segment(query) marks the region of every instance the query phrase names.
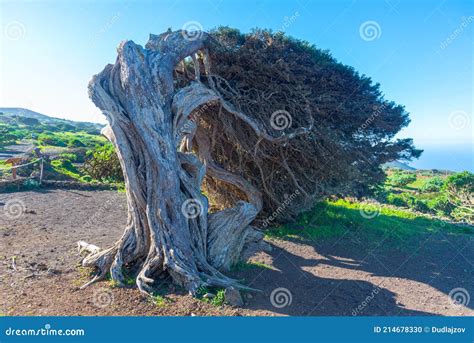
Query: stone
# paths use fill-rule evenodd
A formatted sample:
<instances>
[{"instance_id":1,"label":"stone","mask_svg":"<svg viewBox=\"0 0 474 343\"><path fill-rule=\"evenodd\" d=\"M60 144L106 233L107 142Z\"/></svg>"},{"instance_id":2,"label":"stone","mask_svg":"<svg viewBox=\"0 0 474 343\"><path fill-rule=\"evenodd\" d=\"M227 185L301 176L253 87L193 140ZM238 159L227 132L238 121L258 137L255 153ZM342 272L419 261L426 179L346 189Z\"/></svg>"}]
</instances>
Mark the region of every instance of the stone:
<instances>
[{"instance_id":1,"label":"stone","mask_svg":"<svg viewBox=\"0 0 474 343\"><path fill-rule=\"evenodd\" d=\"M224 292L225 298L225 302L232 306L240 307L243 306L243 301L239 291L235 288L233 287L229 287L225 289L225 294Z\"/></svg>"}]
</instances>

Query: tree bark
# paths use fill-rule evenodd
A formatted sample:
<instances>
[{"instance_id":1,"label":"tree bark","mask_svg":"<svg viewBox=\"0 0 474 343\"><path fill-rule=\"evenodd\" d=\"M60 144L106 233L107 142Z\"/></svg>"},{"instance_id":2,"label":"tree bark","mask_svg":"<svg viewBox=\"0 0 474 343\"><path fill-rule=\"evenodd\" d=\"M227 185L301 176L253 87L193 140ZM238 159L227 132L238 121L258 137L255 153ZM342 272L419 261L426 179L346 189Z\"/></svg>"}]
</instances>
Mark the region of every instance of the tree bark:
<instances>
[{"instance_id":1,"label":"tree bark","mask_svg":"<svg viewBox=\"0 0 474 343\"><path fill-rule=\"evenodd\" d=\"M222 169L210 158L209 147L191 116L200 106L221 100L198 81L176 92L173 81L173 72L177 64L189 56L194 58L195 54L210 47L210 39L204 32L196 39L188 40L181 30L156 36L151 35L145 49L131 41L122 42L118 48L118 56L115 64L106 66L102 72L94 76L89 85L90 97L106 116L109 124L102 132L115 146L124 173L128 210L127 226L123 235L112 247L88 255L83 261L83 266L94 266L98 268L98 275L86 285L104 278L109 271L111 278L120 284L124 282L124 269L136 275L136 283L140 290L147 293L152 292L155 280L167 273L176 283L193 293L202 285L245 288L236 281L223 275L220 270L226 270L239 260L246 245L261 241L262 235L249 226L262 207L261 194L245 180ZM201 192L201 185L206 172L222 181L240 188L247 199L238 202L235 206L209 215L208 200ZM196 147L192 150L193 141Z\"/></svg>"}]
</instances>

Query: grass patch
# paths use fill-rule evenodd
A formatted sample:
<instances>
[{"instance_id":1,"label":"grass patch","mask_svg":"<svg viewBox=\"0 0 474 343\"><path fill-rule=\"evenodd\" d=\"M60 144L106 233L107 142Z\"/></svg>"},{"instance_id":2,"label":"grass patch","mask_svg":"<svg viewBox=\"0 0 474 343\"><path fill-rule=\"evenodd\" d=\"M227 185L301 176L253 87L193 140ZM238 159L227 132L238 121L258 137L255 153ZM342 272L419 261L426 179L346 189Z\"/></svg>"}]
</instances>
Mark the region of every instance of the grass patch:
<instances>
[{"instance_id":1,"label":"grass patch","mask_svg":"<svg viewBox=\"0 0 474 343\"><path fill-rule=\"evenodd\" d=\"M406 185L405 187L409 189L419 190L423 185L426 179L427 178L420 177L418 176L416 180L413 182Z\"/></svg>"},{"instance_id":2,"label":"grass patch","mask_svg":"<svg viewBox=\"0 0 474 343\"><path fill-rule=\"evenodd\" d=\"M117 191L119 193L126 193L125 183L121 182L120 183L116 183Z\"/></svg>"},{"instance_id":3,"label":"grass patch","mask_svg":"<svg viewBox=\"0 0 474 343\"><path fill-rule=\"evenodd\" d=\"M242 271L255 269L259 268L264 269L269 269L273 270L274 269L270 266L266 264L259 262L245 262L241 261L232 266L230 271L234 272L238 272Z\"/></svg>"},{"instance_id":4,"label":"grass patch","mask_svg":"<svg viewBox=\"0 0 474 343\"><path fill-rule=\"evenodd\" d=\"M223 288L211 287L202 287L197 290L196 295L197 298L202 301L210 304L217 307L222 306L225 302L225 291ZM209 294L213 294L215 296L213 297L207 297L205 296Z\"/></svg>"},{"instance_id":5,"label":"grass patch","mask_svg":"<svg viewBox=\"0 0 474 343\"><path fill-rule=\"evenodd\" d=\"M126 270L122 269L122 273L124 277L123 284L124 288L125 287L131 288L136 286L136 279L133 277L127 274ZM109 287L114 288L121 287L120 283L116 281L111 278L110 272L109 271L106 275L106 279L109 286Z\"/></svg>"},{"instance_id":6,"label":"grass patch","mask_svg":"<svg viewBox=\"0 0 474 343\"><path fill-rule=\"evenodd\" d=\"M318 240L335 237L339 237L350 231L359 231L367 240L385 237L394 242L401 243L420 234L440 231L451 234L468 233L474 233L470 227L461 227L416 214L408 210L400 209L382 205L381 206L356 202L350 202L346 200L338 200L336 201L327 201L316 204L312 210L299 216L295 223L288 224L266 231L266 237L271 238L310 240Z\"/></svg>"},{"instance_id":7,"label":"grass patch","mask_svg":"<svg viewBox=\"0 0 474 343\"><path fill-rule=\"evenodd\" d=\"M50 147L66 147L73 148L88 147L92 147L105 144L107 141L105 137L99 135L95 135L79 131L81 132L53 132L41 133L38 137L37 141L39 146L44 149Z\"/></svg>"},{"instance_id":8,"label":"grass patch","mask_svg":"<svg viewBox=\"0 0 474 343\"><path fill-rule=\"evenodd\" d=\"M52 162L51 160L51 165L56 172L62 174L66 175L71 178L80 181L82 176L79 171L72 163L68 161L58 160L53 160Z\"/></svg>"},{"instance_id":9,"label":"grass patch","mask_svg":"<svg viewBox=\"0 0 474 343\"><path fill-rule=\"evenodd\" d=\"M158 307L163 307L170 303L171 301L171 300L162 295L158 294L154 294L152 295L151 296L151 300L154 305Z\"/></svg>"},{"instance_id":10,"label":"grass patch","mask_svg":"<svg viewBox=\"0 0 474 343\"><path fill-rule=\"evenodd\" d=\"M93 276L94 272L93 268L88 267L84 267L79 265L79 266L75 267L78 273L79 274L77 278L73 279L72 284L76 287L80 287L90 281Z\"/></svg>"}]
</instances>

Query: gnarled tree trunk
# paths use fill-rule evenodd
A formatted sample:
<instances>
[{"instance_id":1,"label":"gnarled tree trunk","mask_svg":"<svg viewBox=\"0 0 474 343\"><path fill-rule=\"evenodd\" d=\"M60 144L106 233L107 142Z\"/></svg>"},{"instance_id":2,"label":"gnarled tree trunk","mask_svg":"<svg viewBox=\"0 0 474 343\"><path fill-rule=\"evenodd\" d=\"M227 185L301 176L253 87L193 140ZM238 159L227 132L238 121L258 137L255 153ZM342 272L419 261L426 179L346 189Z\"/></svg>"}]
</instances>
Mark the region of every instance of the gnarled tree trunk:
<instances>
[{"instance_id":1,"label":"gnarled tree trunk","mask_svg":"<svg viewBox=\"0 0 474 343\"><path fill-rule=\"evenodd\" d=\"M114 65L109 65L99 74L94 76L89 86L90 97L106 116L109 124L102 132L116 148L124 175L128 207L128 222L123 237L111 247L91 254L83 260L83 266L94 266L98 268L98 274L89 284L102 278L110 271L111 278L121 284L124 280L124 269L134 272L139 289L148 293L152 290L154 281L165 273L193 294L202 285L245 287L220 273L239 260L246 245L261 241L262 235L249 226L262 207L261 195L251 184L221 168L212 160L205 136L200 133L192 116L199 107L221 101L217 94L200 83L198 79L189 86L177 91L174 86L173 73L177 65L187 57L193 57L198 72L200 68L195 57L198 52L205 56L209 43L209 36L204 33L190 39L184 32L178 31L151 37L145 49L131 41L123 42L118 49L118 57ZM216 213L208 214L208 200L201 192L201 184L206 174L239 188L246 198L238 202L235 206ZM193 141L196 146L191 150ZM204 62L204 69L209 70Z\"/></svg>"}]
</instances>

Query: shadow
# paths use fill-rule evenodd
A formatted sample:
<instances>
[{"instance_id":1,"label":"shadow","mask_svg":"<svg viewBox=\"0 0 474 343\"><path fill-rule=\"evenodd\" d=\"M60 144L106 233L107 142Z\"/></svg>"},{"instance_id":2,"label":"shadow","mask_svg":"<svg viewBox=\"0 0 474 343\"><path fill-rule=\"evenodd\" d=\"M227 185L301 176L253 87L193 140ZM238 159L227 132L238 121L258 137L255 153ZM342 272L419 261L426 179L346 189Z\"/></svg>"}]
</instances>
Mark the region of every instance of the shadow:
<instances>
[{"instance_id":1,"label":"shadow","mask_svg":"<svg viewBox=\"0 0 474 343\"><path fill-rule=\"evenodd\" d=\"M396 298L394 293L369 282L357 280L318 277L304 269L318 266L327 262L323 260L313 259L306 259L291 253L286 250L273 245L270 254L273 260L272 266L276 269L258 268L240 272L234 272L232 276L239 279L243 279L246 285L262 290L262 293L251 293L251 300L244 294L246 301L245 307L254 310L264 310L292 316L351 316L355 315L372 316L414 315L434 315L430 313L406 309L401 304L397 304ZM289 298L291 295L291 303L287 303Z\"/></svg>"},{"instance_id":2,"label":"shadow","mask_svg":"<svg viewBox=\"0 0 474 343\"><path fill-rule=\"evenodd\" d=\"M0 195L3 194L8 195L6 194L19 193L32 192L37 193L46 194L54 192L54 189L50 188L40 187L42 186L35 188L29 188L21 186L19 187L12 187L5 189L0 190Z\"/></svg>"},{"instance_id":3,"label":"shadow","mask_svg":"<svg viewBox=\"0 0 474 343\"><path fill-rule=\"evenodd\" d=\"M399 302L400 297L387 288L398 289L406 295L413 291L420 295L415 303L407 304L411 308L426 308L434 294L439 297L438 291L447 296L442 301L450 305L449 301L450 292L461 288L468 297L474 295L474 277L472 265L474 258L473 242L472 227L458 227L427 218L407 219L384 215L379 215L376 220L389 222L384 225L393 226L394 232L390 230L375 233L368 231L377 226L377 222L366 225L347 225L345 233L335 237L310 240L304 237L305 229L295 230L290 239L286 239L273 245L273 251L269 253L272 260L271 265L276 270L257 268L241 272L234 273L233 277L245 279L245 284L251 287L263 290L263 294L257 294L247 302L250 309L262 309L289 315L341 315L345 316L356 315L436 315L432 313L408 309ZM280 287L288 289L293 297L291 305L280 308L273 305L270 300L272 291ZM397 230L408 229L408 224L413 232L397 235ZM360 216L359 210L346 209L351 216ZM321 273L322 268L333 268L326 273ZM472 309L473 301L463 306ZM318 273L326 275L318 278ZM427 294L431 287L435 289Z\"/></svg>"},{"instance_id":4,"label":"shadow","mask_svg":"<svg viewBox=\"0 0 474 343\"><path fill-rule=\"evenodd\" d=\"M38 187L33 188L29 188L22 185L13 185L13 184L6 188L0 190L0 194L6 194L27 192L44 193L49 193L53 192L57 190L61 190L66 192L84 197L93 197L92 195L88 195L77 192L80 191L115 191L116 187L113 185L104 185L86 184L74 181L44 180L42 185Z\"/></svg>"},{"instance_id":5,"label":"shadow","mask_svg":"<svg viewBox=\"0 0 474 343\"><path fill-rule=\"evenodd\" d=\"M84 197L90 198L94 196L91 195L87 195L82 193L80 193L76 191L65 189L66 192L70 193Z\"/></svg>"},{"instance_id":6,"label":"shadow","mask_svg":"<svg viewBox=\"0 0 474 343\"><path fill-rule=\"evenodd\" d=\"M364 248L365 242L353 238L350 242L337 242L333 244L320 244L314 247L317 252L328 259L324 262L329 265L342 268L362 270L374 276L412 280L434 288L443 293L448 300L452 291L459 289L469 297L474 294L473 255L473 246L474 240L472 234L434 232L430 234L419 235L415 243L406 241L407 246L402 248L398 247L387 242L387 247L381 246L371 251ZM354 265L343 262L340 258L346 258L356 262ZM463 303L466 308L474 309L473 302ZM430 301L427 296L425 302ZM340 257L335 260L334 256Z\"/></svg>"}]
</instances>

